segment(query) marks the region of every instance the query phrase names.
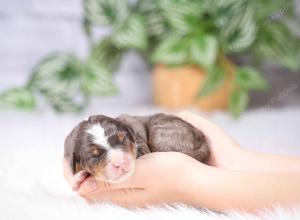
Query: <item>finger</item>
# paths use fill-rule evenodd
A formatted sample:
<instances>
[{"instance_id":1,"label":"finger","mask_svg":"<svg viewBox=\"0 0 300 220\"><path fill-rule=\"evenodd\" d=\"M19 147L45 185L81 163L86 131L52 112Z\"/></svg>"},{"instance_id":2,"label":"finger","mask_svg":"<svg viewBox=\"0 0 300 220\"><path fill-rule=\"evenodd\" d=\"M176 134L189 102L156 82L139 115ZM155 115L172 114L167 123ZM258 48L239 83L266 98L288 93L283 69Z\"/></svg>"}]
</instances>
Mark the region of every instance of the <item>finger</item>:
<instances>
[{"instance_id":1,"label":"finger","mask_svg":"<svg viewBox=\"0 0 300 220\"><path fill-rule=\"evenodd\" d=\"M68 161L65 159L63 159L63 166L64 176L68 183L71 185L73 184L73 175L71 169L69 165L69 161Z\"/></svg>"},{"instance_id":2,"label":"finger","mask_svg":"<svg viewBox=\"0 0 300 220\"><path fill-rule=\"evenodd\" d=\"M87 196L87 198L95 202L112 202L123 206L130 207L137 207L144 206L151 203L151 202L148 195L150 195L143 189L117 189L119 190L115 190L103 192L98 192Z\"/></svg>"},{"instance_id":3,"label":"finger","mask_svg":"<svg viewBox=\"0 0 300 220\"><path fill-rule=\"evenodd\" d=\"M91 176L87 178L81 183L80 188L79 190L82 195L85 195L96 192L102 192L115 190L119 189L130 188L142 188L141 186L136 183L139 181L136 181L137 177L139 174L135 172L132 176L128 179L120 183L113 183L98 181L92 176Z\"/></svg>"},{"instance_id":4,"label":"finger","mask_svg":"<svg viewBox=\"0 0 300 220\"><path fill-rule=\"evenodd\" d=\"M129 187L128 181L120 183L112 183L97 181L93 176L89 177L81 183L80 188L79 190L82 195L86 195L97 192L112 191L110 190L120 189L124 188Z\"/></svg>"},{"instance_id":5,"label":"finger","mask_svg":"<svg viewBox=\"0 0 300 220\"><path fill-rule=\"evenodd\" d=\"M118 189L131 188L145 188L147 179L147 172L144 171L148 169L146 166L148 165L147 163L147 159L143 158L136 160L136 163L135 170L131 176L129 178L122 182L118 183L110 183L106 182L98 181L92 176L89 177L82 182L79 190L82 195L87 195L85 194L96 192L94 191L100 192L109 191Z\"/></svg>"},{"instance_id":6,"label":"finger","mask_svg":"<svg viewBox=\"0 0 300 220\"><path fill-rule=\"evenodd\" d=\"M75 192L76 191L80 188L81 183L89 176L89 173L87 171L83 170L80 171L74 175L72 186L72 188Z\"/></svg>"}]
</instances>

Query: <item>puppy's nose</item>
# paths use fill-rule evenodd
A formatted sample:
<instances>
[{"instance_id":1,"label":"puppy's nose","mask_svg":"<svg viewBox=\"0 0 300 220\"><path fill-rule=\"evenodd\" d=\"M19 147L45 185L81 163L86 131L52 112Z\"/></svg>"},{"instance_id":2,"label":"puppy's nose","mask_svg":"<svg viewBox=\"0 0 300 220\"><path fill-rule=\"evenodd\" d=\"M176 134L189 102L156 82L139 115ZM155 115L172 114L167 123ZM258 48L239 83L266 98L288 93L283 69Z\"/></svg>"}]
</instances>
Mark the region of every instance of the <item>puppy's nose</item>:
<instances>
[{"instance_id":1,"label":"puppy's nose","mask_svg":"<svg viewBox=\"0 0 300 220\"><path fill-rule=\"evenodd\" d=\"M118 175L120 175L128 171L129 171L130 165L130 164L129 160L124 159L124 160L117 161L112 164L114 170L116 171Z\"/></svg>"}]
</instances>

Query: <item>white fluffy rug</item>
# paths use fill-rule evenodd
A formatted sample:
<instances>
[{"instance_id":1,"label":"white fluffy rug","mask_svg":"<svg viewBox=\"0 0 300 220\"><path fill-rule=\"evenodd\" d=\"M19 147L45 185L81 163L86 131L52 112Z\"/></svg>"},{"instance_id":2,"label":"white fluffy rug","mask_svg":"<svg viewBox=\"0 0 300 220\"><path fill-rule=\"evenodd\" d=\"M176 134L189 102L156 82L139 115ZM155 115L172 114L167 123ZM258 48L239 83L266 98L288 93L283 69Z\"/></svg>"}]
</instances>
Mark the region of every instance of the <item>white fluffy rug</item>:
<instances>
[{"instance_id":1,"label":"white fluffy rug","mask_svg":"<svg viewBox=\"0 0 300 220\"><path fill-rule=\"evenodd\" d=\"M222 219L230 220L241 219L246 220L251 219L268 219L273 220L300 219L300 208L285 210L278 208L272 212L264 211L260 218L242 213L232 213L224 215L199 210L179 205L175 208L165 207L155 207L145 210L128 210L109 204L88 205L72 191L63 179L61 164L64 138L70 130L85 115L75 116L60 116L47 112L32 114L2 111L0 115L0 209L0 219L58 219L86 219L90 217L94 219L197 219L217 220ZM233 120L225 114L219 112L209 117L223 127L243 145L247 147L270 152L300 155L299 136L300 116L300 108L271 111L253 111L246 114L238 121ZM151 108L143 109L122 109L123 112L143 114L158 110ZM101 109L101 114L116 115L122 110ZM86 115L100 112L90 110Z\"/></svg>"}]
</instances>

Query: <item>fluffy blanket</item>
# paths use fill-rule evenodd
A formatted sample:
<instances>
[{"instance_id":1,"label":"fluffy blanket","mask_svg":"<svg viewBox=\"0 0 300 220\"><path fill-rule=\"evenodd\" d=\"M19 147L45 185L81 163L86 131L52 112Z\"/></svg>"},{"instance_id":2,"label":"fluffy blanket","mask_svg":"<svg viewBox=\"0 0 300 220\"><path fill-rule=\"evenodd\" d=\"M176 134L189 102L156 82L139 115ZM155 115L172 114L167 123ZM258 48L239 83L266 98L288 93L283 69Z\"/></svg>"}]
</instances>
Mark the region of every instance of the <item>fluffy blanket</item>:
<instances>
[{"instance_id":1,"label":"fluffy blanket","mask_svg":"<svg viewBox=\"0 0 300 220\"><path fill-rule=\"evenodd\" d=\"M300 219L300 209L296 207L286 210L279 207L272 211L263 211L259 217L243 213L230 212L226 215L193 208L182 205L153 207L141 210L129 210L110 204L89 205L73 192L64 180L61 167L64 137L70 130L83 116L59 116L49 113L30 114L11 112L2 112L0 116L0 195L1 219L71 219L86 219L90 217L94 219L195 219L233 220L240 219L246 220L263 219L281 220L286 219ZM241 120L235 121L221 112L211 116L211 119L217 122L246 147L250 147L265 151L300 155L299 144L297 132L300 124L299 109L288 109L271 112L258 111L247 113ZM149 113L150 110L132 110L128 113ZM105 114L115 115L120 113L103 110ZM93 114L92 111L86 114Z\"/></svg>"}]
</instances>

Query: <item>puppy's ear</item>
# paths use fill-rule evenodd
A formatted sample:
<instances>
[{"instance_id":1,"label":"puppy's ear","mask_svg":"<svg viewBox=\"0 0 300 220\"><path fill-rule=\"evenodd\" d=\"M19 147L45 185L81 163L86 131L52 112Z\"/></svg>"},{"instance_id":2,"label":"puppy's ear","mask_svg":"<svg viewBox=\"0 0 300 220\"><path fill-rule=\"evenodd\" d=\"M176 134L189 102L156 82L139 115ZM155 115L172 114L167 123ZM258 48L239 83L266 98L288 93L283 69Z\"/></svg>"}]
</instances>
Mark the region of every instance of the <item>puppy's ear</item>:
<instances>
[{"instance_id":1,"label":"puppy's ear","mask_svg":"<svg viewBox=\"0 0 300 220\"><path fill-rule=\"evenodd\" d=\"M124 126L128 132L130 136L130 138L131 138L134 143L136 139L135 137L136 137L134 130L128 125L124 123L123 122Z\"/></svg>"},{"instance_id":2,"label":"puppy's ear","mask_svg":"<svg viewBox=\"0 0 300 220\"><path fill-rule=\"evenodd\" d=\"M134 143L135 141L135 136L136 136L134 131L130 125L125 121L127 120L122 119L122 117L126 117L126 115L122 115L118 117L114 119L114 120L118 122L121 127L123 127L123 130L125 127L125 130L129 133L129 137ZM123 134L120 134L120 139L118 140L123 139L124 139L124 138L126 134L123 137Z\"/></svg>"},{"instance_id":3,"label":"puppy's ear","mask_svg":"<svg viewBox=\"0 0 300 220\"><path fill-rule=\"evenodd\" d=\"M73 153L70 159L70 162L69 163L73 174L77 173L76 172L76 162L77 164L75 153Z\"/></svg>"},{"instance_id":4,"label":"puppy's ear","mask_svg":"<svg viewBox=\"0 0 300 220\"><path fill-rule=\"evenodd\" d=\"M78 158L77 158L75 153L76 149L75 150L76 135L79 129L79 126L76 126L72 131L66 138L64 144L64 158L69 161L70 167L72 171L73 174L77 173L76 172L76 163L78 162Z\"/></svg>"}]
</instances>

